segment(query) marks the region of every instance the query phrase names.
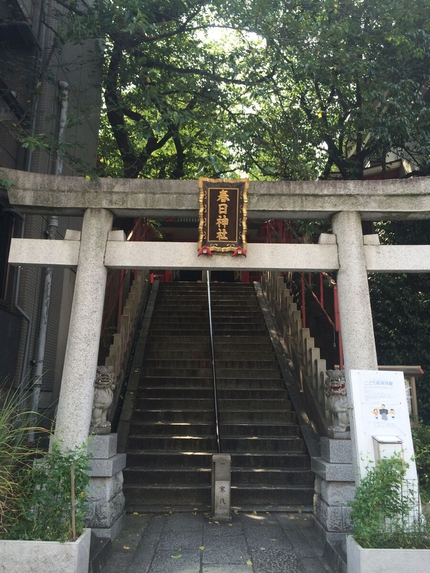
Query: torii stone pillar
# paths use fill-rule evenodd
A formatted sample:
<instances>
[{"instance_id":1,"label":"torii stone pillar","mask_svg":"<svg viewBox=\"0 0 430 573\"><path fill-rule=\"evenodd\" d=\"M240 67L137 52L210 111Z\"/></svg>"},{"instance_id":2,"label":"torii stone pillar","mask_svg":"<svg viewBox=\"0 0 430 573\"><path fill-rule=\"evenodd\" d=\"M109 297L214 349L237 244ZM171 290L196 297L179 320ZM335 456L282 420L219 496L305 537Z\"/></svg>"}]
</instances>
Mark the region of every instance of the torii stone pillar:
<instances>
[{"instance_id":1,"label":"torii stone pillar","mask_svg":"<svg viewBox=\"0 0 430 573\"><path fill-rule=\"evenodd\" d=\"M332 224L337 240L339 267L337 274L338 295L344 357L344 364L351 431L352 453L355 478L357 486L360 480L358 470L359 464L359 453L355 444L355 414L352 402L350 375L351 369L372 370L378 370L378 366L373 327L364 243L360 214L356 212L339 212L333 216ZM325 447L332 447L328 443Z\"/></svg>"},{"instance_id":2,"label":"torii stone pillar","mask_svg":"<svg viewBox=\"0 0 430 573\"><path fill-rule=\"evenodd\" d=\"M377 370L378 366L368 283L368 278L360 214L356 212L339 212L332 217L333 231L337 238L339 268L337 275L338 293L344 355L345 370L360 369Z\"/></svg>"},{"instance_id":3,"label":"torii stone pillar","mask_svg":"<svg viewBox=\"0 0 430 573\"><path fill-rule=\"evenodd\" d=\"M76 279L63 373L54 438L62 449L73 449L87 442L92 411L94 381L96 373L99 343L107 275L107 269L104 264L104 258L108 235L112 225L113 215L109 210L89 208L85 212L83 222Z\"/></svg>"}]
</instances>

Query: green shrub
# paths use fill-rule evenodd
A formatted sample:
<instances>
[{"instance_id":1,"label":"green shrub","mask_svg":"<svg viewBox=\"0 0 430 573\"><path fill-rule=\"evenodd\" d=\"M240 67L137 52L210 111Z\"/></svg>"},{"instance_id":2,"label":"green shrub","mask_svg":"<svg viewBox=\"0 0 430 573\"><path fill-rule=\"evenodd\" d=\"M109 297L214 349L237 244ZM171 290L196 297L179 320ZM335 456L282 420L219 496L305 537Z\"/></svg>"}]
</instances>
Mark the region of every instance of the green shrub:
<instances>
[{"instance_id":1,"label":"green shrub","mask_svg":"<svg viewBox=\"0 0 430 573\"><path fill-rule=\"evenodd\" d=\"M24 472L32 467L34 459L40 454L40 450L33 444L29 445L27 441L29 430L35 430L42 433L47 431L42 428L30 427L30 421L35 417L25 406L28 396L8 386L4 381L0 386L0 537L20 518L19 502L25 495L25 485L20 478Z\"/></svg>"},{"instance_id":2,"label":"green shrub","mask_svg":"<svg viewBox=\"0 0 430 573\"><path fill-rule=\"evenodd\" d=\"M357 543L366 548L412 548L417 549L430 548L430 529L425 519L422 515L417 500L418 496L415 488L405 480L406 471L407 467L399 457L393 457L378 462L375 467L367 468L367 474L356 489L355 498L351 505L352 534Z\"/></svg>"},{"instance_id":3,"label":"green shrub","mask_svg":"<svg viewBox=\"0 0 430 573\"><path fill-rule=\"evenodd\" d=\"M420 493L423 502L430 502L430 426L426 425L421 426L412 429L413 442L414 444L415 459L417 470L420 487Z\"/></svg>"},{"instance_id":4,"label":"green shrub","mask_svg":"<svg viewBox=\"0 0 430 573\"><path fill-rule=\"evenodd\" d=\"M72 520L72 512L74 513L76 537L83 531L86 508L86 497L89 481L88 468L89 456L85 447L63 451L54 441L51 451L42 459L37 460L32 468L25 468L21 474L21 478L26 494L19 502L20 520L15 522L7 537L11 539L23 539L47 541L69 541L73 539ZM72 467L74 475L74 488L72 493ZM72 502L72 495L74 499L74 506Z\"/></svg>"},{"instance_id":5,"label":"green shrub","mask_svg":"<svg viewBox=\"0 0 430 573\"><path fill-rule=\"evenodd\" d=\"M73 539L72 510L74 518L76 535L80 534L84 526L87 487L89 483L88 468L89 456L85 446L72 451L63 451L57 443L53 443L50 453L43 452L34 444L27 444L29 432L46 432L45 428L30 426L30 421L35 419L36 415L24 407L28 397L2 384L0 388L0 539L20 539L54 541L68 541ZM74 488L72 493L72 466L74 477Z\"/></svg>"}]
</instances>

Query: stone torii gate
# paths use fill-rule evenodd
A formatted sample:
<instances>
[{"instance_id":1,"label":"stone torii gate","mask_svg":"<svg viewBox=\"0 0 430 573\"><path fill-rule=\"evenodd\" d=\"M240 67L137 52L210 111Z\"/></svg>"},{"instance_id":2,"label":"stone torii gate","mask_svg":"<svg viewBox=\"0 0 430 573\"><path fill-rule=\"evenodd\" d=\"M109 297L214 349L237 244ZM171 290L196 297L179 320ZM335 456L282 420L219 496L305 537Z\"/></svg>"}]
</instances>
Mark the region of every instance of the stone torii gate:
<instances>
[{"instance_id":1,"label":"stone torii gate","mask_svg":"<svg viewBox=\"0 0 430 573\"><path fill-rule=\"evenodd\" d=\"M122 231L111 231L114 216L135 217L198 216L198 186L196 181L174 181L103 179L92 181L74 177L43 175L4 169L5 176L15 184L8 190L9 202L23 213L67 215L83 215L82 232L68 231L64 240L53 241L26 239L12 239L9 262L18 265L29 265L77 267L73 304L61 386L55 435L67 449L79 446L87 440L91 417L94 378L96 373L98 348L108 268L123 269L167 268L172 269L228 270L337 271L337 278L346 375L350 369L378 370L367 278L367 272L430 272L430 245L412 246L380 246L377 235L362 236L361 220L430 219L430 180L425 178L379 181L249 182L248 218L264 219L331 219L333 234L321 234L319 244L250 244L246 258L221 255L210 257L197 257L197 246L189 243L126 242Z\"/></svg>"}]
</instances>

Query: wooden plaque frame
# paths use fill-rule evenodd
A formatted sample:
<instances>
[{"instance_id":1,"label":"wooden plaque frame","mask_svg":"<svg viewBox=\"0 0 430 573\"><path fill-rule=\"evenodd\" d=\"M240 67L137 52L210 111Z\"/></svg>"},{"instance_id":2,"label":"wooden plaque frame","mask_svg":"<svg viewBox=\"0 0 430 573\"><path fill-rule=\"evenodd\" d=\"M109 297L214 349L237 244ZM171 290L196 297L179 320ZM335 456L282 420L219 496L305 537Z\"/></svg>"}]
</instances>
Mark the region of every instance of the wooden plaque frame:
<instances>
[{"instance_id":1,"label":"wooden plaque frame","mask_svg":"<svg viewBox=\"0 0 430 573\"><path fill-rule=\"evenodd\" d=\"M234 252L239 248L246 252L247 246L246 236L247 230L247 212L249 179L218 179L200 178L198 182L199 186L199 233L198 250L206 247L215 252Z\"/></svg>"}]
</instances>

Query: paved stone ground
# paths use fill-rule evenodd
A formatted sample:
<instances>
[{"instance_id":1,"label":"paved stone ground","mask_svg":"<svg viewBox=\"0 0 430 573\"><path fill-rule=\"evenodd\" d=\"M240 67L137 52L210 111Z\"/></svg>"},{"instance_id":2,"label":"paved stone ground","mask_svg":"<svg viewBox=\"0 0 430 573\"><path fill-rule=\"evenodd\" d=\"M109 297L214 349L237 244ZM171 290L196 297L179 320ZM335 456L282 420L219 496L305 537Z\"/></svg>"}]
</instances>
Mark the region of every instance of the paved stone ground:
<instances>
[{"instance_id":1,"label":"paved stone ground","mask_svg":"<svg viewBox=\"0 0 430 573\"><path fill-rule=\"evenodd\" d=\"M141 514L127 515L125 526L120 535L114 542L111 556L101 573L319 573L332 571L322 558L323 548L313 530L311 514L257 512L233 513L231 523L214 521L208 513L195 511L187 513Z\"/></svg>"}]
</instances>

